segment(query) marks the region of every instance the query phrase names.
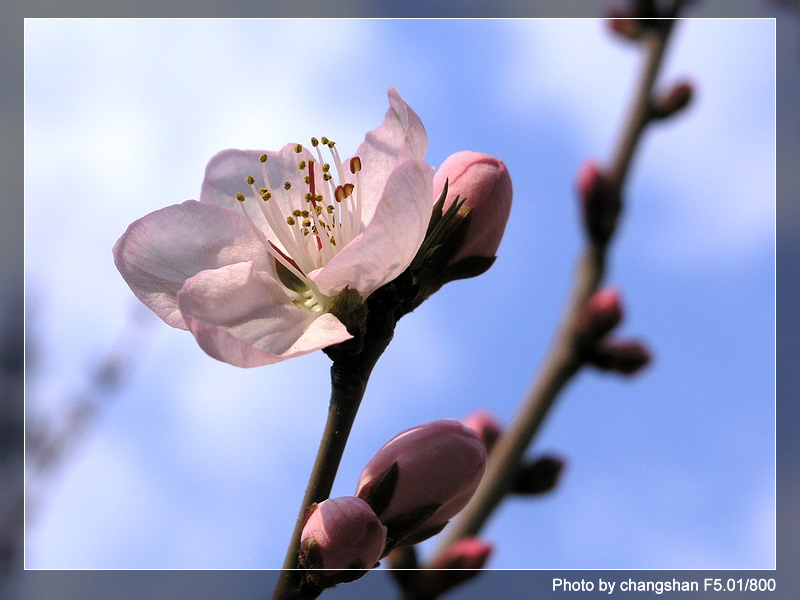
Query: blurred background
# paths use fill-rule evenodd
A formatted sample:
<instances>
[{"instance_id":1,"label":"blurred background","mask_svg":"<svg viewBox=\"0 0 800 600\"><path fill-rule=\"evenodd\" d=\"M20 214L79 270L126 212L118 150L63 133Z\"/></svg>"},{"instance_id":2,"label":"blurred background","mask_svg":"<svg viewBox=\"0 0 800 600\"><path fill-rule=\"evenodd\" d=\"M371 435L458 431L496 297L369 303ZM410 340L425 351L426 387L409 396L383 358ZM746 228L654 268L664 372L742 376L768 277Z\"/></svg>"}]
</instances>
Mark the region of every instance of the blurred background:
<instances>
[{"instance_id":1,"label":"blurred background","mask_svg":"<svg viewBox=\"0 0 800 600\"><path fill-rule=\"evenodd\" d=\"M609 157L641 63L636 47L610 35L602 21L590 20L470 21L368 20L27 20L25 26L25 254L28 434L35 457L28 460L26 566L33 569L274 568L281 565L327 411L329 360L321 353L246 371L209 359L188 333L170 328L138 303L114 267L110 249L131 221L159 208L198 196L206 163L215 152L228 147L271 149L315 135L329 135L346 155L384 118L387 86L395 86L424 121L430 140L428 162L437 166L452 152L467 149L496 155L506 162L515 185L514 209L494 267L480 278L451 283L399 323L394 341L375 369L332 494L352 495L361 468L383 442L407 427L442 417L462 418L478 407L491 410L505 423L511 419L552 339L581 241L574 181L584 159ZM545 497L507 500L482 533L497 546L488 568L772 568L775 564L775 202L775 23L770 20L686 20L677 27L662 76L664 86L686 77L697 85L696 100L683 115L650 129L628 185L628 206L612 255L608 282L622 291L628 310L621 334L646 340L656 360L643 375L629 380L587 371L567 388L530 453L558 453L568 464L557 490Z\"/></svg>"}]
</instances>

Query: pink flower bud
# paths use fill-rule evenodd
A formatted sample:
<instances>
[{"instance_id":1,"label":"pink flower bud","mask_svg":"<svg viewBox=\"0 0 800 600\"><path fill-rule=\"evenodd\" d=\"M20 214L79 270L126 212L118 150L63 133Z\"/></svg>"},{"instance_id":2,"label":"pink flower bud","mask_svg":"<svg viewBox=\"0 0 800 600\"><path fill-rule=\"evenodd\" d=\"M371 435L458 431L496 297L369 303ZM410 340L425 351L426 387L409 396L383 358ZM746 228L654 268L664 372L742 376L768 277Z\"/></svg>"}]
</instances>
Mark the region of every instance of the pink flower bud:
<instances>
[{"instance_id":1,"label":"pink flower bud","mask_svg":"<svg viewBox=\"0 0 800 600\"><path fill-rule=\"evenodd\" d=\"M356 572L342 572L347 569L369 569L375 566L383 553L386 542L387 530L367 503L357 497L342 497L326 500L312 507L302 531L299 562L305 569L319 569L311 573L307 575L322 587L352 580L364 574Z\"/></svg>"},{"instance_id":2,"label":"pink flower bud","mask_svg":"<svg viewBox=\"0 0 800 600\"><path fill-rule=\"evenodd\" d=\"M588 300L581 313L577 325L577 334L583 344L591 344L604 337L620 324L623 316L622 302L619 294L615 289L605 288L598 291Z\"/></svg>"},{"instance_id":3,"label":"pink flower bud","mask_svg":"<svg viewBox=\"0 0 800 600\"><path fill-rule=\"evenodd\" d=\"M472 569L477 570L483 568L487 561L493 549L490 544L477 538L463 538L453 543L435 562L430 565L430 569Z\"/></svg>"},{"instance_id":4,"label":"pink flower bud","mask_svg":"<svg viewBox=\"0 0 800 600\"><path fill-rule=\"evenodd\" d=\"M468 151L462 151L449 156L435 173L433 182L434 200L438 199L447 179L448 185L448 194L444 206L445 211L459 195L460 200L466 199L461 209L461 214L468 215L470 219L462 245L451 261L451 265L470 257L494 257L500 244L511 209L512 195L512 184L507 169L502 161L489 155Z\"/></svg>"},{"instance_id":5,"label":"pink flower bud","mask_svg":"<svg viewBox=\"0 0 800 600\"><path fill-rule=\"evenodd\" d=\"M578 179L578 188L581 199L582 215L587 232L594 241L600 243L606 243L615 230L617 221L621 208L621 200L618 187L614 184L606 173L593 160L589 160L584 163L579 172Z\"/></svg>"},{"instance_id":6,"label":"pink flower bud","mask_svg":"<svg viewBox=\"0 0 800 600\"><path fill-rule=\"evenodd\" d=\"M492 413L484 410L477 410L463 420L463 424L477 433L484 443L489 453L501 434L502 427Z\"/></svg>"},{"instance_id":7,"label":"pink flower bud","mask_svg":"<svg viewBox=\"0 0 800 600\"><path fill-rule=\"evenodd\" d=\"M476 538L464 538L455 542L437 559L430 566L428 570L422 572L417 586L429 595L425 596L434 598L461 584L475 576L486 563L492 551L491 545Z\"/></svg>"},{"instance_id":8,"label":"pink flower bud","mask_svg":"<svg viewBox=\"0 0 800 600\"><path fill-rule=\"evenodd\" d=\"M357 495L367 501L388 529L389 544L416 543L439 532L448 521L466 505L477 487L484 473L487 455L486 448L477 433L453 419L442 419L411 428L397 435L384 445L364 468L358 483Z\"/></svg>"}]
</instances>

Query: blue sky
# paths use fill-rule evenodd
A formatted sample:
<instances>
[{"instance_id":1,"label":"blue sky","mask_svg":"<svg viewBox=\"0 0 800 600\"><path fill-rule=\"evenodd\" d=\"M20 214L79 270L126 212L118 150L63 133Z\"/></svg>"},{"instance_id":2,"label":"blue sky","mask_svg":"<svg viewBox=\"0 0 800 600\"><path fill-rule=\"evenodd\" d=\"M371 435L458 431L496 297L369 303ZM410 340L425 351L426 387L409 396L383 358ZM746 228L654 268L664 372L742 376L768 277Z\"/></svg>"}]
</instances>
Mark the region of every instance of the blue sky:
<instances>
[{"instance_id":1,"label":"blue sky","mask_svg":"<svg viewBox=\"0 0 800 600\"><path fill-rule=\"evenodd\" d=\"M140 307L112 264L111 246L131 221L153 210L198 196L206 161L227 147L272 149L316 135L330 135L346 155L383 118L387 86L395 86L424 121L430 138L428 161L434 166L459 149L487 152L506 161L516 190L512 215L494 267L482 277L450 284L398 325L395 339L376 369L342 464L333 495L352 494L361 468L383 442L402 429L436 418L463 416L482 406L509 422L550 342L580 245L574 176L585 157L608 158L640 63L634 48L611 38L600 21L532 20L464 21L28 20L26 24L26 283L32 354L27 408L57 421L98 360L113 350L132 321L139 333L122 341L136 364L122 389L106 399L101 418L55 478L28 481L38 506L26 545L28 568L262 568L280 565L324 421L328 394L328 359L321 353L258 369L241 370L206 357L187 332L171 329ZM774 26L771 20L688 20L679 24L662 81L687 77L698 85L697 100L683 117L650 130L629 182L629 203L612 257L608 281L622 291L628 310L621 334L646 340L656 357L647 373L630 381L586 371L567 388L531 452L556 452L568 460L560 487L547 497L506 501L483 534L497 546L490 568L768 568L774 566Z\"/></svg>"}]
</instances>

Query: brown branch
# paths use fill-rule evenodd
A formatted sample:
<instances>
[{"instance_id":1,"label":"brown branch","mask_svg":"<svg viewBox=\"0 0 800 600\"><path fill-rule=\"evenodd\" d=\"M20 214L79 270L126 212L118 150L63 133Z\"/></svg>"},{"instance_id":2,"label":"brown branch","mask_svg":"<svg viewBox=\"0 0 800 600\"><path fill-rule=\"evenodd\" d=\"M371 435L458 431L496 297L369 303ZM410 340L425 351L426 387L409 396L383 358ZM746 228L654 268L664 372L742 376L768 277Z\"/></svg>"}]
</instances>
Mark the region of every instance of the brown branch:
<instances>
[{"instance_id":1,"label":"brown branch","mask_svg":"<svg viewBox=\"0 0 800 600\"><path fill-rule=\"evenodd\" d=\"M513 422L497 443L492 452L486 475L472 500L449 530L440 548L439 555L457 539L477 535L496 507L509 492L523 455L541 426L559 394L580 370L584 363L578 349L577 339L579 315L587 301L599 287L605 274L607 248L611 236L600 238L589 236L581 256L573 280L572 291L564 310L555 340L541 369ZM645 55L644 65L634 97L634 101L614 152L612 162L605 174L612 188L621 195L636 150L646 127L653 117L652 104L653 87L660 68L673 25L671 20L650 21L642 39Z\"/></svg>"}]
</instances>

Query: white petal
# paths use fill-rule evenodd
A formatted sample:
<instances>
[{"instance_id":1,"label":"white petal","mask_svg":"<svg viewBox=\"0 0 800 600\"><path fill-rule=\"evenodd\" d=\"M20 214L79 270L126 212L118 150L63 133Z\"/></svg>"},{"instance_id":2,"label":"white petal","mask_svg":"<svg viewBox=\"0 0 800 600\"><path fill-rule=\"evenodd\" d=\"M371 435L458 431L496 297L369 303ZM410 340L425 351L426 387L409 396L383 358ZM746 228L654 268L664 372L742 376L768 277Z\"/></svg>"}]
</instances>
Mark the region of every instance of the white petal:
<instances>
[{"instance_id":1,"label":"white petal","mask_svg":"<svg viewBox=\"0 0 800 600\"><path fill-rule=\"evenodd\" d=\"M243 216L232 210L191 200L178 205L173 205L149 214L131 224L114 246L113 253L116 266L136 296L172 327L187 328L177 307L176 296L186 280L201 271L247 260L256 261L260 268L268 269L269 265L263 245L258 242Z\"/></svg>"},{"instance_id":2,"label":"white petal","mask_svg":"<svg viewBox=\"0 0 800 600\"><path fill-rule=\"evenodd\" d=\"M389 88L388 95L390 106L381 125L376 129L367 133L364 140L355 154L361 158L363 169L359 175L363 205L363 218L368 222L375 210L378 202L382 196L383 188L392 170L399 164L407 160L424 160L428 145L427 134L420 118L403 100L395 88Z\"/></svg>"},{"instance_id":3,"label":"white petal","mask_svg":"<svg viewBox=\"0 0 800 600\"><path fill-rule=\"evenodd\" d=\"M268 274L255 270L252 263L241 263L217 269L201 272L187 281L178 294L178 305L189 328L204 351L213 357L236 366L251 367L274 363L310 352L351 338L344 325L331 314L309 312L294 305L288 298L281 287Z\"/></svg>"},{"instance_id":4,"label":"white petal","mask_svg":"<svg viewBox=\"0 0 800 600\"><path fill-rule=\"evenodd\" d=\"M395 169L388 178L382 197L373 218L365 230L355 238L323 267L309 275L323 294L334 295L346 286L356 289L365 298L379 287L393 280L410 264L422 242L430 219L433 171L424 161L406 161Z\"/></svg>"}]
</instances>

